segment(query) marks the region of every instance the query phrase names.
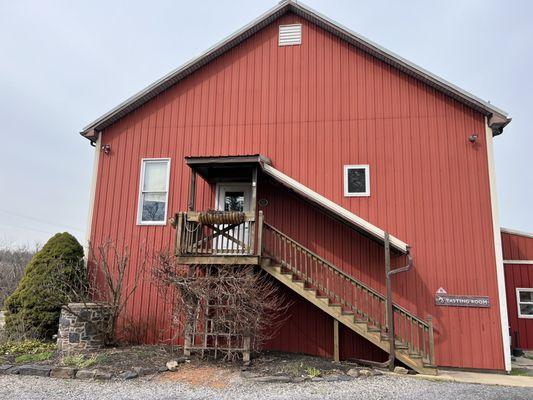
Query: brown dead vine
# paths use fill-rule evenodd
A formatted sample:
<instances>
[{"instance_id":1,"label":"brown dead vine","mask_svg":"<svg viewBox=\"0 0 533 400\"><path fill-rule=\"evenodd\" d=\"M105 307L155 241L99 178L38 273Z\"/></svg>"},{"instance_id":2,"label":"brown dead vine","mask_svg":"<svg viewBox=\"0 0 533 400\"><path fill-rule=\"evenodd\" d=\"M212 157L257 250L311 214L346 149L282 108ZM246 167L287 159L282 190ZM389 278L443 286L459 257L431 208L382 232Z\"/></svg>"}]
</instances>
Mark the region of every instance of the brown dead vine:
<instances>
[{"instance_id":1,"label":"brown dead vine","mask_svg":"<svg viewBox=\"0 0 533 400\"><path fill-rule=\"evenodd\" d=\"M288 316L287 311L291 304L280 294L277 284L261 270L250 266L232 266L202 265L188 266L178 265L173 256L167 251L157 253L153 274L165 299L172 299L173 319L183 337L192 337L192 348L200 351L202 355L207 351L214 352L216 358L220 354L227 360L236 360L243 349L243 338L250 338L250 350L255 351L260 350L264 344L276 334ZM176 296L168 296L169 289L174 289Z\"/></svg>"}]
</instances>

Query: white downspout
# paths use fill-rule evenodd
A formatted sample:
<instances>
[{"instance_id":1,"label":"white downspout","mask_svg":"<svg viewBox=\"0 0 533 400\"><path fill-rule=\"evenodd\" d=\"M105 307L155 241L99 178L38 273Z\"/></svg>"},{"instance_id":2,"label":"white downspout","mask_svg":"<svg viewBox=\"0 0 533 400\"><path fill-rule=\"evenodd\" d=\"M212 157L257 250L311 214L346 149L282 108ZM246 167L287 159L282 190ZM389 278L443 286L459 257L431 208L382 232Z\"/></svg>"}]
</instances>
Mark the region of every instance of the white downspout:
<instances>
[{"instance_id":1,"label":"white downspout","mask_svg":"<svg viewBox=\"0 0 533 400\"><path fill-rule=\"evenodd\" d=\"M490 190L494 237L494 241L496 264L497 284L498 288L503 346L505 370L511 372L511 357L510 346L509 327L506 294L505 278L503 260L499 214L499 209L496 182L492 129L488 126L488 118L485 116L487 152Z\"/></svg>"}]
</instances>

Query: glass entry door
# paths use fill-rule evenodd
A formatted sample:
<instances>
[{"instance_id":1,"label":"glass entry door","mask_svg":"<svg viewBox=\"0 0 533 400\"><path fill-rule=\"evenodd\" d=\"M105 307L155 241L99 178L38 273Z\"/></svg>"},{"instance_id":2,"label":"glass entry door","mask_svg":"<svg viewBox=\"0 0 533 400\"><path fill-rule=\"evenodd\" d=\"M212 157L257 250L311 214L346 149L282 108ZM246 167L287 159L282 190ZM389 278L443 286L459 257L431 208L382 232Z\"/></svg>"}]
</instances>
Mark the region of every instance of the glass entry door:
<instances>
[{"instance_id":1,"label":"glass entry door","mask_svg":"<svg viewBox=\"0 0 533 400\"><path fill-rule=\"evenodd\" d=\"M217 183L216 205L216 209L222 211L233 211L246 212L250 211L251 191L251 183ZM249 223L243 223L225 232L228 237L222 235L221 240L216 241L214 244L218 250L222 250L229 253L240 253L244 250L243 243L249 243ZM228 225L218 225L218 229L224 230Z\"/></svg>"}]
</instances>

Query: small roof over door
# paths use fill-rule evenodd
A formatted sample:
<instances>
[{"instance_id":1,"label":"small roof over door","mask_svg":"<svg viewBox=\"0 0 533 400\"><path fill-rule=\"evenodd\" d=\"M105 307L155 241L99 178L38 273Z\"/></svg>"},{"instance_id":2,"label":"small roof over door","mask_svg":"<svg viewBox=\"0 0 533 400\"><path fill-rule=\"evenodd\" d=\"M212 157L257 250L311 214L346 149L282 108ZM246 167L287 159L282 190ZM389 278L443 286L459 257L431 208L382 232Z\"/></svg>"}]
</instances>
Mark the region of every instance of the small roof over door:
<instances>
[{"instance_id":1,"label":"small roof over door","mask_svg":"<svg viewBox=\"0 0 533 400\"><path fill-rule=\"evenodd\" d=\"M259 154L252 155L222 156L191 156L185 157L186 163L192 170L196 172L205 180L210 183L225 182L252 182L253 169L259 167L264 164L269 164L272 162L268 158Z\"/></svg>"}]
</instances>

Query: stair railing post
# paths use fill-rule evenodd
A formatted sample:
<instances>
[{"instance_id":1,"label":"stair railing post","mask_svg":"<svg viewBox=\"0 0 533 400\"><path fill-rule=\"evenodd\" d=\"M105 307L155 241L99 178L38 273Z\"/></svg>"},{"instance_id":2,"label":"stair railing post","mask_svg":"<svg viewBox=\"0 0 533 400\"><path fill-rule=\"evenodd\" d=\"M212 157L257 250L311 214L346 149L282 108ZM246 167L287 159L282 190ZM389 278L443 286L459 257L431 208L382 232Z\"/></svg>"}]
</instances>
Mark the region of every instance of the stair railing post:
<instances>
[{"instance_id":1,"label":"stair railing post","mask_svg":"<svg viewBox=\"0 0 533 400\"><path fill-rule=\"evenodd\" d=\"M386 305L387 327L387 332L389 343L389 369L392 371L395 365L395 345L394 322L393 306L392 295L391 274L390 245L389 233L385 231L384 238L385 260L386 291Z\"/></svg>"},{"instance_id":2,"label":"stair railing post","mask_svg":"<svg viewBox=\"0 0 533 400\"><path fill-rule=\"evenodd\" d=\"M337 319L333 319L333 323L334 333L333 335L334 343L333 349L334 347L333 356L334 362L338 362L340 361L339 340L339 322Z\"/></svg>"},{"instance_id":3,"label":"stair railing post","mask_svg":"<svg viewBox=\"0 0 533 400\"><path fill-rule=\"evenodd\" d=\"M434 333L433 318L430 314L428 317L428 326L429 332L428 330L429 342L429 361L431 365L435 365L434 362Z\"/></svg>"}]
</instances>

